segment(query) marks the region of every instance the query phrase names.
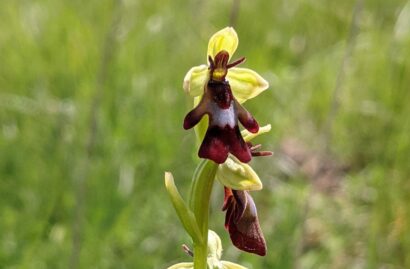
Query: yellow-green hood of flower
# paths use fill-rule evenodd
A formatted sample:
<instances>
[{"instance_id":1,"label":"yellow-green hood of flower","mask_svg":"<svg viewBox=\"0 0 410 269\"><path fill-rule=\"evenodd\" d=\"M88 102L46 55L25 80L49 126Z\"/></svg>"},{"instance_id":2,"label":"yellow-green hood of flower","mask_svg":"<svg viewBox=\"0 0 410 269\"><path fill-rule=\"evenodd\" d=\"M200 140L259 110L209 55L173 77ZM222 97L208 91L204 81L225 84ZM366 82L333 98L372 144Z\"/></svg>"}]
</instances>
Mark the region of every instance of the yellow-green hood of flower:
<instances>
[{"instance_id":1,"label":"yellow-green hood of flower","mask_svg":"<svg viewBox=\"0 0 410 269\"><path fill-rule=\"evenodd\" d=\"M267 81L254 71L250 69L244 68L232 67L229 71L226 77L230 84L233 93L238 102L243 103L247 100L255 97L268 88L269 85ZM238 46L239 40L236 31L231 27L226 27L213 35L210 39L208 45L207 56L215 57L217 53L223 50L228 51L230 58L234 54ZM186 93L193 97L201 96L203 94L204 88L209 76L208 65L200 65L191 68L187 73L184 79L183 86Z\"/></svg>"}]
</instances>

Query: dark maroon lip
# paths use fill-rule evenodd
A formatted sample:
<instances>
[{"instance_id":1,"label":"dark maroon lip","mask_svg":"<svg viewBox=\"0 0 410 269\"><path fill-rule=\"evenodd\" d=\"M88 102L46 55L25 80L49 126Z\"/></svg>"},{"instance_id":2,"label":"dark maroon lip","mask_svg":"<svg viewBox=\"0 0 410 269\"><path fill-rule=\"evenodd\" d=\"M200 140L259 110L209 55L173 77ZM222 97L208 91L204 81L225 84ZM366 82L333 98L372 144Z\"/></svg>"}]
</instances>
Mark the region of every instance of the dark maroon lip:
<instances>
[{"instance_id":1,"label":"dark maroon lip","mask_svg":"<svg viewBox=\"0 0 410 269\"><path fill-rule=\"evenodd\" d=\"M266 242L260 227L255 204L250 194L246 191L235 190L225 187L225 193L224 204L222 210L226 212L225 223L225 227L229 232L231 240L235 246L241 250L263 256L265 256L267 251Z\"/></svg>"}]
</instances>

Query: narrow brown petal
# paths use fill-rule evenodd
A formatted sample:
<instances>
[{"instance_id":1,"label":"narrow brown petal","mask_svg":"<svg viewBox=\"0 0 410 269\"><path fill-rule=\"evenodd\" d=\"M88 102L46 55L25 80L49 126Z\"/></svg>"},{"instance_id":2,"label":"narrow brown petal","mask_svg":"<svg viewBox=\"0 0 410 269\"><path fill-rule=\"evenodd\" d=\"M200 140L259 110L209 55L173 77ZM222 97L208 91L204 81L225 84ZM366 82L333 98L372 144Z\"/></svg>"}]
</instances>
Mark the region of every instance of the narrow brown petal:
<instances>
[{"instance_id":1,"label":"narrow brown petal","mask_svg":"<svg viewBox=\"0 0 410 269\"><path fill-rule=\"evenodd\" d=\"M252 152L252 156L255 157L261 157L272 156L273 154L273 152L269 151L258 151L256 152Z\"/></svg>"},{"instance_id":2,"label":"narrow brown petal","mask_svg":"<svg viewBox=\"0 0 410 269\"><path fill-rule=\"evenodd\" d=\"M239 58L241 59L236 60L233 62L227 65L227 67L228 69L236 66L244 62L245 62L246 58L244 57Z\"/></svg>"}]
</instances>

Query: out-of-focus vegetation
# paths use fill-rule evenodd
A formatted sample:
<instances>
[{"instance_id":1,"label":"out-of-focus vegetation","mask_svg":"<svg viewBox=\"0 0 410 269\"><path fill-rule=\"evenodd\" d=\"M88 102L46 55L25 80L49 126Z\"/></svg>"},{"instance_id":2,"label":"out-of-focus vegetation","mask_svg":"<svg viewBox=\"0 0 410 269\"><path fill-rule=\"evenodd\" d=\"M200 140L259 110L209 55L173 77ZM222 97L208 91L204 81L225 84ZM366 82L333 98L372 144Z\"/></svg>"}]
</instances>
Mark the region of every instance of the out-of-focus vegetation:
<instances>
[{"instance_id":1,"label":"out-of-focus vegetation","mask_svg":"<svg viewBox=\"0 0 410 269\"><path fill-rule=\"evenodd\" d=\"M182 243L190 243L169 201L163 185L163 172L171 169L181 190L187 192L196 161L194 132L182 131L182 119L193 103L182 91L182 80L188 68L205 62L207 41L210 35L234 21L240 40L237 56L247 56L245 66L256 70L271 83L270 90L245 104L261 124L272 123L273 131L257 140L276 152L276 156L252 161L266 188L253 194L268 244L268 255L263 258L240 252L232 246L223 228L222 187L216 183L210 226L223 237L224 258L252 268L367 268L400 269L410 267L410 2L399 0L327 1L305 0L240 1L239 12L232 14L232 1L151 1L115 0L81 1L21 1L0 1L0 268L165 268L172 263L190 260L179 248Z\"/></svg>"}]
</instances>

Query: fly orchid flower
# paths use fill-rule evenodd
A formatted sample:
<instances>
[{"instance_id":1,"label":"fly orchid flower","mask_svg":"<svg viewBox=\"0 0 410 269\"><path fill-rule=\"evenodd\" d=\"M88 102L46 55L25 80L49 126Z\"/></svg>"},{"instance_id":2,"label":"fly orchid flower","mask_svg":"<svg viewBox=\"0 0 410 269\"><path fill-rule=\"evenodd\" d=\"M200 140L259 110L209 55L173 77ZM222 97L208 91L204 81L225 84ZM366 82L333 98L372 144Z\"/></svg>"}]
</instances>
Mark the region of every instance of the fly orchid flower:
<instances>
[{"instance_id":1,"label":"fly orchid flower","mask_svg":"<svg viewBox=\"0 0 410 269\"><path fill-rule=\"evenodd\" d=\"M223 209L226 213L225 223L225 227L229 232L232 243L238 248L244 251L257 254L261 256L266 256L266 243L258 221L256 206L252 198L248 192L235 190L225 187L225 195Z\"/></svg>"},{"instance_id":2,"label":"fly orchid flower","mask_svg":"<svg viewBox=\"0 0 410 269\"><path fill-rule=\"evenodd\" d=\"M238 45L238 38L235 31L232 27L228 27L213 35L210 40L208 46L208 55L209 66L203 65L191 68L185 77L184 82L184 90L196 98L195 102L197 106L187 114L184 120L184 129L189 129L198 124L204 115L208 115L209 119L208 127L198 153L199 157L209 159L219 164L224 163L228 157L229 152L242 162L247 164L251 159L251 153L249 148L243 139L239 130L238 121L249 131L253 133L257 133L259 129L259 125L253 117L241 104L247 100L254 97L267 88L268 84L262 77L250 69L234 67L245 61L245 57L233 62L229 65L229 60L235 51Z\"/></svg>"}]
</instances>

